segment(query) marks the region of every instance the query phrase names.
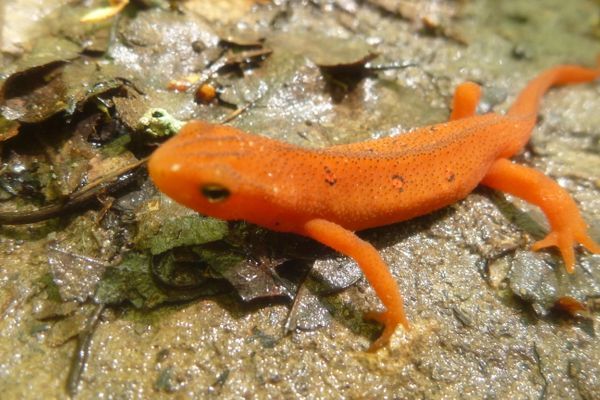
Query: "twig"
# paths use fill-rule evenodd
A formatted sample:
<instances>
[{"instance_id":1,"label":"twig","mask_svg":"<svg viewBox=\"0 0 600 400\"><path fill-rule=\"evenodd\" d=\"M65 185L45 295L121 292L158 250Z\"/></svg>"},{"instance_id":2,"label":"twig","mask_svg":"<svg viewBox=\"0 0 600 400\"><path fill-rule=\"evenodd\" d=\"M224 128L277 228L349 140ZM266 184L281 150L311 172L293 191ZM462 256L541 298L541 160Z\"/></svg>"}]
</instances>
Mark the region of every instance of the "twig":
<instances>
[{"instance_id":1,"label":"twig","mask_svg":"<svg viewBox=\"0 0 600 400\"><path fill-rule=\"evenodd\" d=\"M13 225L28 224L43 221L60 215L65 212L77 207L93 198L103 191L114 190L121 187L128 182L131 176L125 176L127 174L145 163L149 157L147 157L128 166L115 171L87 185L80 190L68 195L63 201L45 206L33 211L19 212L6 212L0 213L0 225Z\"/></svg>"}]
</instances>

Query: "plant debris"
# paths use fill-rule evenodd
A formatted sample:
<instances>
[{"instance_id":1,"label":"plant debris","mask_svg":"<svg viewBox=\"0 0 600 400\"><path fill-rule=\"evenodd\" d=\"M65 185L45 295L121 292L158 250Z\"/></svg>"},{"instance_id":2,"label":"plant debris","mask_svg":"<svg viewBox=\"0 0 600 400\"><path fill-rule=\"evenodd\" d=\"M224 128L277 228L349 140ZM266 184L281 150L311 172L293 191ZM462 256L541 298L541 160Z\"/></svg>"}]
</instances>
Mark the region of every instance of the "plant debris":
<instances>
[{"instance_id":1,"label":"plant debris","mask_svg":"<svg viewBox=\"0 0 600 400\"><path fill-rule=\"evenodd\" d=\"M101 22L113 17L119 13L129 4L129 0L110 0L110 6L106 7L98 8L93 10L81 17L80 22L85 23L94 23Z\"/></svg>"},{"instance_id":2,"label":"plant debris","mask_svg":"<svg viewBox=\"0 0 600 400\"><path fill-rule=\"evenodd\" d=\"M106 305L118 305L128 302L137 308L154 308L162 304L179 302L223 292L225 290L221 285L215 284L214 279L202 279L194 285L186 290L179 288L175 290L171 287L166 287L160 284L155 278L152 265L152 258L147 255L131 253L125 255L120 264L107 269L98 284L94 296L95 302ZM164 262L160 268L165 268Z\"/></svg>"},{"instance_id":3,"label":"plant debris","mask_svg":"<svg viewBox=\"0 0 600 400\"><path fill-rule=\"evenodd\" d=\"M81 189L66 196L58 202L54 204L49 204L32 211L0 212L0 224L6 225L27 224L43 221L62 215L79 207L91 200L104 193L110 192L119 189L128 184L135 176L135 170L139 167L144 164L146 160L140 160L130 165L101 177L87 185Z\"/></svg>"},{"instance_id":4,"label":"plant debris","mask_svg":"<svg viewBox=\"0 0 600 400\"><path fill-rule=\"evenodd\" d=\"M140 230L136 240L138 248L149 250L152 255L159 254L176 247L198 245L219 240L224 238L228 231L227 224L223 221L212 218L203 217L197 214L189 214L191 215L175 216L158 220L150 219L143 221L140 225Z\"/></svg>"},{"instance_id":5,"label":"plant debris","mask_svg":"<svg viewBox=\"0 0 600 400\"><path fill-rule=\"evenodd\" d=\"M286 260L276 259L271 259L266 257L256 260L249 260L241 256L231 252L217 251L203 248L196 250L202 260L208 264L218 274L228 280L235 289L240 297L245 301L250 301L262 298L284 297L288 299L292 299L295 288L293 283L281 277L276 273L275 268L283 263Z\"/></svg>"},{"instance_id":6,"label":"plant debris","mask_svg":"<svg viewBox=\"0 0 600 400\"><path fill-rule=\"evenodd\" d=\"M574 312L582 309L581 305L584 299L600 297L600 272L599 263L592 261L583 261L572 274L566 272L562 263L546 263L547 255L528 252L519 252L515 257L508 276L509 287L516 295L526 301L531 303L535 312L542 316L547 315L555 307Z\"/></svg>"},{"instance_id":7,"label":"plant debris","mask_svg":"<svg viewBox=\"0 0 600 400\"><path fill-rule=\"evenodd\" d=\"M102 67L92 62L67 63L63 61L54 61L41 66L32 68L10 75L4 82L0 89L0 105L4 118L26 123L39 123L60 112L72 114L87 101L107 92L121 87L125 84L124 80L111 76L102 77Z\"/></svg>"},{"instance_id":8,"label":"plant debris","mask_svg":"<svg viewBox=\"0 0 600 400\"><path fill-rule=\"evenodd\" d=\"M16 136L19 132L19 128L20 124L16 121L12 121L7 119L0 115L0 142L5 141L11 138Z\"/></svg>"}]
</instances>

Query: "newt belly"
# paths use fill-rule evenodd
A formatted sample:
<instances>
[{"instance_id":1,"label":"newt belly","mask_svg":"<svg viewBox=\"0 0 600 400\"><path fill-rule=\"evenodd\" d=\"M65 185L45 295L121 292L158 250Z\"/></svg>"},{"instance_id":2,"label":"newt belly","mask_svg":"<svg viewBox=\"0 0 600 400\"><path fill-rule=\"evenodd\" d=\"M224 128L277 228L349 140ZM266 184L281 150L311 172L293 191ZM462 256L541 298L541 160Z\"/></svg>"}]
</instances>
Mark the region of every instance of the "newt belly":
<instances>
[{"instance_id":1,"label":"newt belly","mask_svg":"<svg viewBox=\"0 0 600 400\"><path fill-rule=\"evenodd\" d=\"M480 184L518 196L540 207L550 221L551 231L547 237L534 245L534 250L550 246L558 246L568 271L572 271L575 265L574 246L579 243L597 254L600 248L588 235L586 226L571 196L552 180L534 169L512 163L509 158L521 150L528 140L535 124L541 96L552 86L592 81L600 76L600 70L564 64L545 71L527 85L506 115L493 114L474 115L480 95L480 88L471 82L460 85L455 92L451 121L418 129L393 137L319 149L306 149L264 137L246 133L232 127L193 121L184 126L179 134L165 143L152 155L148 166L151 177L159 189L177 201L204 214L228 220L245 220L273 230L291 232L310 237L355 259L386 308L384 312L366 315L384 324L384 332L370 347L375 350L387 342L398 324L409 327L398 286L377 251L352 232L358 230L390 224L428 213L462 199Z\"/></svg>"}]
</instances>

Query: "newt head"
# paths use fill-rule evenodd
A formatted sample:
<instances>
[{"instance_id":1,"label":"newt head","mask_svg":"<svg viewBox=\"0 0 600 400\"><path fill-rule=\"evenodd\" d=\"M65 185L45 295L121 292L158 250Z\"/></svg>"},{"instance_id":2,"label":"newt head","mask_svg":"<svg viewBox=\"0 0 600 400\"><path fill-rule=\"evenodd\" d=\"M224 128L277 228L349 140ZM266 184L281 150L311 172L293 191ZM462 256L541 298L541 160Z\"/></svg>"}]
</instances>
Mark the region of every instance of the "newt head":
<instances>
[{"instance_id":1,"label":"newt head","mask_svg":"<svg viewBox=\"0 0 600 400\"><path fill-rule=\"evenodd\" d=\"M152 155L148 163L149 174L156 186L164 193L176 201L203 214L227 220L235 220L242 219L265 224L267 221L255 221L254 215L272 215L274 209L271 196L263 185L257 184L262 180L255 176L257 169L250 166L260 162L260 152L251 150L263 145L266 139L244 133L232 127L210 124L199 121L192 121L184 126L178 135L161 145Z\"/></svg>"}]
</instances>

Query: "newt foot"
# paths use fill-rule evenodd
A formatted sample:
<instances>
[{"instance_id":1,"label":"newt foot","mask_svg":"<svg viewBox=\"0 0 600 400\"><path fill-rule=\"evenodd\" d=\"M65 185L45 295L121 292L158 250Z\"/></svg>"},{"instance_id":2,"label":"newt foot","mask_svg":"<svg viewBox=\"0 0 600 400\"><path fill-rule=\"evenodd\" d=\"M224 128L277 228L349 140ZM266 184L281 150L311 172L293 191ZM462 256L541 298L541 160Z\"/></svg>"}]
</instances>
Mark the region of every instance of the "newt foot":
<instances>
[{"instance_id":1,"label":"newt foot","mask_svg":"<svg viewBox=\"0 0 600 400\"><path fill-rule=\"evenodd\" d=\"M372 311L364 314L364 319L376 321L384 325L384 329L379 338L374 341L369 348L368 352L374 352L385 346L389 341L399 324L403 326L406 331L410 330L409 324L406 318L400 313L393 313L389 311L379 312Z\"/></svg>"},{"instance_id":2,"label":"newt foot","mask_svg":"<svg viewBox=\"0 0 600 400\"><path fill-rule=\"evenodd\" d=\"M578 244L582 245L591 252L595 254L600 254L600 247L587 233L584 229L574 232L569 229L551 231L544 239L540 240L533 244L532 250L537 251L541 249L554 246L558 248L564 261L567 272L571 273L574 271L575 263L575 259L574 246Z\"/></svg>"}]
</instances>

